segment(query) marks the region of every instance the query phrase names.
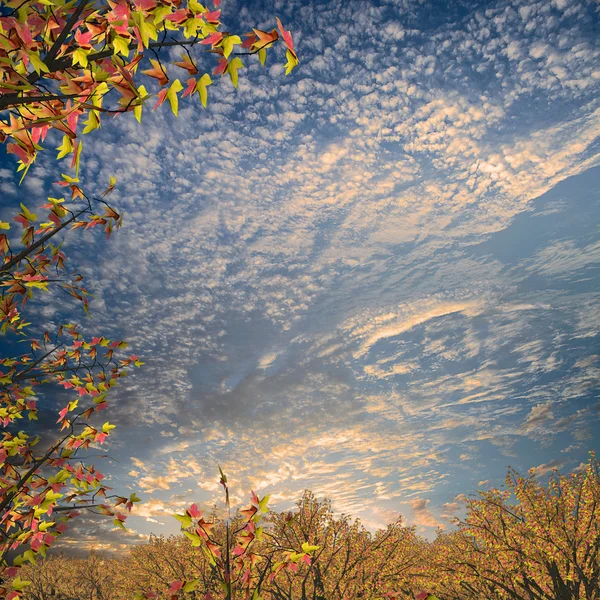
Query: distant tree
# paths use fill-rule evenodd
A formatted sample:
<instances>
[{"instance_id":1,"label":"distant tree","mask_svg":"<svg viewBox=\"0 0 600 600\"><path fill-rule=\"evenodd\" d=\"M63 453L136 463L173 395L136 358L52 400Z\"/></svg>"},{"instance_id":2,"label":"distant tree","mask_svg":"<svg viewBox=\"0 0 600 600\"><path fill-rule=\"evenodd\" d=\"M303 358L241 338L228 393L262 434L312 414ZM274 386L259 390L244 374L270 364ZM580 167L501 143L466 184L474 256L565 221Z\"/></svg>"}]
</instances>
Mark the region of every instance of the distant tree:
<instances>
[{"instance_id":1,"label":"distant tree","mask_svg":"<svg viewBox=\"0 0 600 600\"><path fill-rule=\"evenodd\" d=\"M387 598L412 598L418 587L425 542L416 536L414 528L402 526L401 518L374 534L367 531L359 520L352 521L346 516L335 517L329 500L320 501L307 490L297 504L297 510L289 514L273 514L269 520L274 526L273 535L288 545L297 546L306 543L318 546L310 565L302 565L299 573L282 572L282 577L274 579L270 592L273 598L279 600L318 600L371 599L383 596Z\"/></svg>"},{"instance_id":2,"label":"distant tree","mask_svg":"<svg viewBox=\"0 0 600 600\"><path fill-rule=\"evenodd\" d=\"M300 564L311 564L311 555L319 548L306 542L296 546L290 546L281 538L271 534L263 525L263 516L268 514L269 495L259 498L255 493L251 492L251 503L248 507L233 514L231 510L229 489L226 476L220 468L220 483L224 489L227 517L222 521L213 517L207 522L196 504L192 504L184 513L174 516L181 523L182 531L194 548L201 548L210 569L210 577L204 568L190 577L176 579L164 593L173 600L186 598L186 594L200 594L201 598L211 599L214 584L221 590L224 600L260 600L268 591L270 582L281 572L286 570L294 574L298 573ZM140 600L157 597L154 590L144 589L135 597Z\"/></svg>"},{"instance_id":3,"label":"distant tree","mask_svg":"<svg viewBox=\"0 0 600 600\"><path fill-rule=\"evenodd\" d=\"M198 580L197 589L207 593L213 593L217 598L221 591L218 581L206 557L201 548L192 546L187 538L180 536L161 537L157 536L150 536L148 543L133 547L128 556L121 564L121 568L130 575L124 582L122 590L123 597L132 598L142 590L142 596L152 591L166 592L171 586L174 581L189 581ZM202 597L198 591L198 598Z\"/></svg>"},{"instance_id":4,"label":"distant tree","mask_svg":"<svg viewBox=\"0 0 600 600\"><path fill-rule=\"evenodd\" d=\"M23 595L24 600L121 600L125 573L120 567L119 561L106 557L92 550L85 559L69 558L63 555L49 557L33 566L29 565L23 568L22 575L31 581Z\"/></svg>"},{"instance_id":5,"label":"distant tree","mask_svg":"<svg viewBox=\"0 0 600 600\"><path fill-rule=\"evenodd\" d=\"M198 93L201 103L207 105L207 88L212 82L211 77L190 51L201 46L218 59L212 75L228 75L234 86L238 86L238 71L245 66L239 56L257 54L261 63L265 64L267 50L282 38L286 47L286 74L299 64L291 35L277 18L277 28L268 32L257 29L245 34L244 40L238 35L222 30L220 0L213 0L214 8L210 9L195 0L81 0L66 2L51 0L0 0L0 116L4 111L5 119L0 121L0 142L8 141L7 150L19 159L19 170L28 170L49 130L53 128L64 134L57 158L72 154L72 164L77 167L82 146L78 138L77 126L80 119L86 117L82 133L86 134L100 127L102 114L117 114L130 111L141 121L142 108L151 96L140 81L138 70L141 63L150 68L140 71L159 86L154 108L168 100L173 113L177 116L179 98ZM167 70L161 50L178 46L182 50L180 60L173 62L173 66L188 77L184 85ZM117 99L109 109L104 104L109 98Z\"/></svg>"},{"instance_id":6,"label":"distant tree","mask_svg":"<svg viewBox=\"0 0 600 600\"><path fill-rule=\"evenodd\" d=\"M439 600L599 600L599 567L598 563L600 487L600 468L593 456L585 467L570 476L554 475L546 487L538 483L535 477L521 478L513 470L509 474L507 491L491 490L468 502L468 514L455 531L439 534L432 543L418 537L412 527L403 527L399 520L371 534L358 521L334 514L329 501L317 499L307 491L292 512L267 512L268 496L261 499L253 495L251 507L222 519L213 514L205 520L195 504L179 516L185 537L151 538L149 543L133 548L129 557L109 564L107 569L118 598L131 598L138 589L138 598L166 598L173 600ZM65 560L60 569L46 570L46 563L23 570L33 582L30 592L36 590L37 581L45 580L48 588L68 592L73 573L88 573L89 589L95 589L105 572L82 562ZM46 596L26 596L31 600L46 600ZM56 600L72 600L67 596L47 597Z\"/></svg>"},{"instance_id":7,"label":"distant tree","mask_svg":"<svg viewBox=\"0 0 600 600\"><path fill-rule=\"evenodd\" d=\"M600 600L600 467L594 455L580 471L566 476L555 472L546 487L539 483L533 470L526 479L511 470L507 477L505 491L493 490L480 493L479 498L467 501L467 519L458 523L459 531L439 537L433 547L436 583L443 598L461 599L478 598L528 600Z\"/></svg>"}]
</instances>

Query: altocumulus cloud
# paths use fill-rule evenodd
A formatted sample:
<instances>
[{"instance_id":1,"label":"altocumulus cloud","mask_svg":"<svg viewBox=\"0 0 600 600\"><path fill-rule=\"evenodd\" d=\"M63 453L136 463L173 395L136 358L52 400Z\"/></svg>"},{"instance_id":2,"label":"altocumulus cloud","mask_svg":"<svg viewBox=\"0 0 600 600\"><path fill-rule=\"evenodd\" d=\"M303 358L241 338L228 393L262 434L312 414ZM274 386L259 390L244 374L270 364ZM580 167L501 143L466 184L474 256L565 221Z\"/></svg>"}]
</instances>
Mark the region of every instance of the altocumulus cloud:
<instances>
[{"instance_id":1,"label":"altocumulus cloud","mask_svg":"<svg viewBox=\"0 0 600 600\"><path fill-rule=\"evenodd\" d=\"M146 115L140 127L129 116L104 122L102 131L86 138L82 175L92 189L114 174L119 182L113 202L125 212L125 226L106 247L73 236L67 244L84 255L83 271L95 292L88 330L126 338L147 364L119 393L115 407L121 425L111 452L120 462L111 468L113 488L144 490L148 505L130 520L135 531L123 543L137 542L150 532L175 532L169 511L195 499L210 504L216 497L216 462L231 475L236 500L250 487L274 493L278 508L287 508L305 487L333 499L334 509L360 516L374 528L398 512L429 534L460 509L462 498L480 484L501 485L507 464L545 474L553 465L577 466L596 442L589 436L598 423L598 279L598 134L600 130L598 15L592 3L577 0L470 2L362 1L242 3L223 3L225 24L270 26L269 15L278 14L295 34L302 65L287 79L278 65L250 66L236 94L226 80L212 87L209 108L185 107L177 120L164 111ZM31 175L35 189L46 187L56 177L51 157L45 157ZM113 532L98 524L89 543L112 543ZM43 308L47 326L60 317L50 299Z\"/></svg>"}]
</instances>

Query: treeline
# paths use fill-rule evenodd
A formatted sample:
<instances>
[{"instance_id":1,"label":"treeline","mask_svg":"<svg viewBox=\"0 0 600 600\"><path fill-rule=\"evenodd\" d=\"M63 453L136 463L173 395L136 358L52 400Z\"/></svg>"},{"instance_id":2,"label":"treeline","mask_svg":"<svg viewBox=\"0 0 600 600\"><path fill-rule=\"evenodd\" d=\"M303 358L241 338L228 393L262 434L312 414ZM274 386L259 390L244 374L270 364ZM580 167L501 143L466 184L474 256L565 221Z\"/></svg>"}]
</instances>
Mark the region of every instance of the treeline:
<instances>
[{"instance_id":1,"label":"treeline","mask_svg":"<svg viewBox=\"0 0 600 600\"><path fill-rule=\"evenodd\" d=\"M209 535L198 542L185 514L181 519L187 536L151 537L147 544L134 547L127 556L115 561L92 552L87 559L52 557L21 570L21 578L32 581L23 597L32 600L116 600L138 598L164 598L218 600L228 597L245 600L250 578L255 600L305 600L404 599L427 598L429 594L443 600L600 600L600 468L595 457L571 475L554 474L544 486L532 475L524 478L510 470L505 489L480 492L478 498L466 500L466 516L451 533L440 532L432 543L417 535L414 527L407 527L399 520L372 534L357 520L334 514L329 500L319 500L306 491L293 512L266 514L262 531L253 530L251 558L243 570L230 569L229 589L224 583L214 559L231 558L231 565L249 546L240 550L239 539L248 539L246 514L238 514L229 525L221 520L205 524Z\"/></svg>"}]
</instances>

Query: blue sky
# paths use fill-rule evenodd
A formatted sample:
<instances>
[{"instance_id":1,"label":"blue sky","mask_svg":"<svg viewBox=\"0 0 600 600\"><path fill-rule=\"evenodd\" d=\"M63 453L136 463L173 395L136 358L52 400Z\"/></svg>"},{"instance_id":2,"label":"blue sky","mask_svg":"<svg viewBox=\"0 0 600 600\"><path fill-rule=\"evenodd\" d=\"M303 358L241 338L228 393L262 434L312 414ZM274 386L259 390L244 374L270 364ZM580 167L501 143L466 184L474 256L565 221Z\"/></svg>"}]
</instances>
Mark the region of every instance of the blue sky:
<instances>
[{"instance_id":1,"label":"blue sky","mask_svg":"<svg viewBox=\"0 0 600 600\"><path fill-rule=\"evenodd\" d=\"M207 111L195 101L182 107L178 120L166 111L146 112L141 126L130 115L120 116L85 138L81 175L88 189L102 190L110 174L118 177L112 203L125 211L125 226L106 245L90 235L70 235L66 244L95 293L91 319L82 319L87 332L126 339L147 364L115 394L111 411L118 426L109 451L116 462L104 466L116 491L136 491L145 501L130 520L131 533L112 532L110 524L83 519L78 527L88 546L118 549L155 533L176 533L179 524L169 515L192 501L211 504L218 496L217 462L229 475L237 501L251 488L271 495L275 509L289 508L305 488L332 499L335 510L357 516L370 528L382 527L399 514L429 537L460 509L463 496L503 483L508 465L544 475L554 466L568 471L586 460L588 450L598 449L600 352L599 343L600 79L598 3L574 0L473 2L415 0L247 3L223 0L223 20L229 29L272 28L276 15L293 31L301 66L285 78L281 54L246 70L237 93L226 79L211 86ZM59 170L48 150L18 190L9 158L1 164L2 218L27 192L31 204L41 204ZM40 327L50 328L61 317L55 298L39 304Z\"/></svg>"}]
</instances>

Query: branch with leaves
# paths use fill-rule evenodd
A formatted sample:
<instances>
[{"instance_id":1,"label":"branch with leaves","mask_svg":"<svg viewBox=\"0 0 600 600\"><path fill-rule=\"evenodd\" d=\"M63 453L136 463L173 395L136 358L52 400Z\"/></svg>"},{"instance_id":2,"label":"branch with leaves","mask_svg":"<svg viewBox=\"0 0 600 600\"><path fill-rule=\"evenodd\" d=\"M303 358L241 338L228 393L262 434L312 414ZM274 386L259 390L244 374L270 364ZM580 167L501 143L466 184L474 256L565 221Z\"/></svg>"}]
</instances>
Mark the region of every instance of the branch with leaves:
<instances>
[{"instance_id":1,"label":"branch with leaves","mask_svg":"<svg viewBox=\"0 0 600 600\"><path fill-rule=\"evenodd\" d=\"M35 293L63 292L79 301L87 313L89 293L82 284L82 276L67 271L66 260L57 236L73 229L88 230L101 227L108 238L121 224L122 216L102 198L90 198L83 192L76 177L63 175L59 185L70 190L70 198L50 198L40 209L46 213L44 220L22 203L14 221L21 227L21 233L10 240L11 223L0 223L0 331L6 338L27 344L29 351L0 359L0 422L4 430L0 442L0 595L9 599L19 598L25 584L17 575L20 568L27 561L34 563L67 528L67 523L83 509L112 516L114 525L122 527L127 513L138 499L134 494L128 498L106 493L111 489L103 483L104 475L81 455L90 448L103 444L115 426L109 422L95 423L94 417L108 407L107 396L130 367L144 364L134 355L119 357L127 346L126 342L99 337L86 340L75 324L63 324L52 334L32 335L24 314ZM56 396L60 388L73 396L58 413L59 435L44 449L39 451L40 438L26 432L21 424L38 420L41 387L43 399L49 393ZM112 178L104 198L113 190L115 182ZM18 553L9 566L7 559L9 553ZM4 582L13 579L8 588Z\"/></svg>"},{"instance_id":2,"label":"branch with leaves","mask_svg":"<svg viewBox=\"0 0 600 600\"><path fill-rule=\"evenodd\" d=\"M218 58L212 74L229 77L237 89L238 72L244 65L241 56L257 55L263 66L269 49L282 39L286 49L286 75L299 63L291 35L277 18L277 28L268 32L255 29L241 36L222 30L220 0L214 0L214 9L210 10L195 0L113 0L65 2L58 0L0 0L0 116L0 142L7 142L7 151L19 159L18 170L26 172L34 160L49 130L55 129L63 133L58 158L72 154L78 164L81 147L78 130L79 121L85 117L82 133L86 134L100 127L102 114L115 114L133 111L137 120L141 120L143 107L152 96L139 80L138 68L142 61L151 63L142 73L159 85L154 108L168 100L173 113L177 116L179 99L197 93L203 106L207 105L207 88L212 82L211 76L199 63L199 55L193 58L190 48ZM181 60L173 62L173 66L187 73L185 85L166 68L159 51L176 46L182 47ZM104 105L107 98L114 98L113 107L108 109Z\"/></svg>"}]
</instances>

